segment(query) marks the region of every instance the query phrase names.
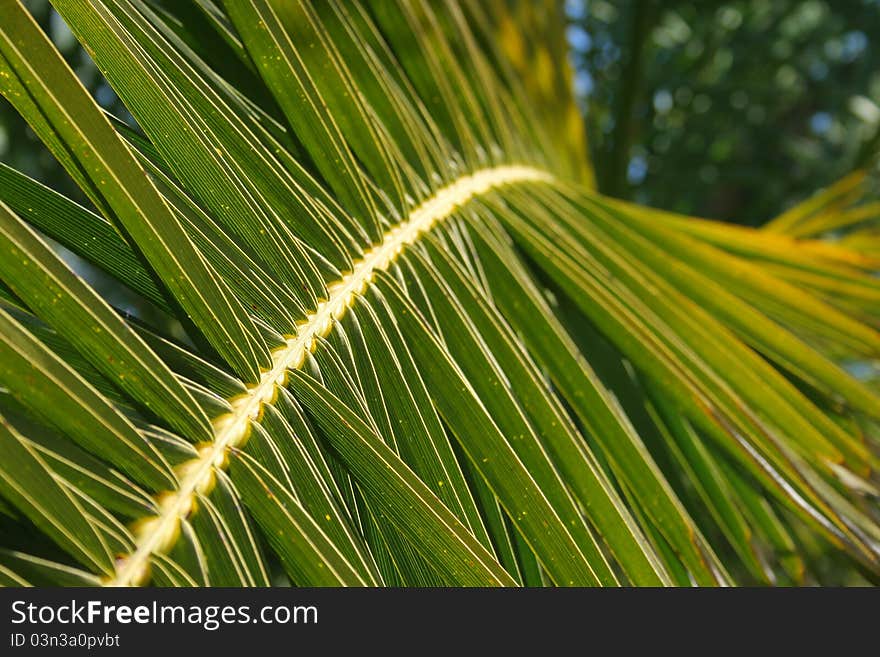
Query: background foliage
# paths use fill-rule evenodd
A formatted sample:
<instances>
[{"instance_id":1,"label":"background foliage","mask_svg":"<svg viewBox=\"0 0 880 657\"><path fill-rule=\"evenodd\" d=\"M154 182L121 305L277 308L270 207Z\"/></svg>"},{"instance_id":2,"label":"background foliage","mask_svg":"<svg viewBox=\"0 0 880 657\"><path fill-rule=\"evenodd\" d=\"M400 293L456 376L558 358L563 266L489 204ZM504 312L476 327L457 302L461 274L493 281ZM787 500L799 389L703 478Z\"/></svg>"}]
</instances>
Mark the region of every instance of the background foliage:
<instances>
[{"instance_id":1,"label":"background foliage","mask_svg":"<svg viewBox=\"0 0 880 657\"><path fill-rule=\"evenodd\" d=\"M586 114L594 161L603 163L598 180L603 191L678 212L757 226L869 160L876 151L880 124L880 3L875 0L738 0L734 1L632 0L611 3L605 0L567 0L568 38L577 72L574 85Z\"/></svg>"}]
</instances>

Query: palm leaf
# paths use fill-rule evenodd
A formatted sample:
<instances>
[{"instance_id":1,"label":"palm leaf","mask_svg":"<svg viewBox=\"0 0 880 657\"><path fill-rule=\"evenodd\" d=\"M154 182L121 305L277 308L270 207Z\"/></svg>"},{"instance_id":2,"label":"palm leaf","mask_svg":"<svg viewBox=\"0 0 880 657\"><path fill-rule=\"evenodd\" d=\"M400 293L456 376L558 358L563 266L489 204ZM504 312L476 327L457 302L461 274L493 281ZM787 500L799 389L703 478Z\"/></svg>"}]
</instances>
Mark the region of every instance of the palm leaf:
<instances>
[{"instance_id":1,"label":"palm leaf","mask_svg":"<svg viewBox=\"0 0 880 657\"><path fill-rule=\"evenodd\" d=\"M0 90L85 193L84 205L0 164L0 523L0 581L9 585L505 585L646 585L873 581L880 569L876 475L880 406L876 381L852 376L853 365L880 357L877 263L862 228L875 210L852 208L863 178L857 173L756 232L606 199L591 189L592 171L565 78L559 15L510 7L507 2L325 2L265 0L160 4L141 0L58 0L52 3L130 112L130 123L102 112L18 0L0 0ZM833 245L815 238L845 230L849 237ZM84 278L82 260L102 272ZM115 289L134 301L121 309Z\"/></svg>"}]
</instances>

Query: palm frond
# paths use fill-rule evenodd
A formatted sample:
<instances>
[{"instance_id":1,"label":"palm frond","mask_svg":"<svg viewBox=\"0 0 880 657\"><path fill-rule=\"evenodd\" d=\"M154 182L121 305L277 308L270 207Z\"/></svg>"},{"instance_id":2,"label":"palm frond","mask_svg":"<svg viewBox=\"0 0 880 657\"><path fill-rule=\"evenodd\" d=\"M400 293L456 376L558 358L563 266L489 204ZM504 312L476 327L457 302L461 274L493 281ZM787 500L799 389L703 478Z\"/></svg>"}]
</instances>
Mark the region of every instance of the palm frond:
<instances>
[{"instance_id":1,"label":"palm frond","mask_svg":"<svg viewBox=\"0 0 880 657\"><path fill-rule=\"evenodd\" d=\"M876 468L880 441L880 398L875 378L853 376L852 363L876 363L880 353L877 258L856 233L835 243L813 239L875 218L871 207L851 208L863 176L856 174L759 230L730 227L616 201L595 193L581 125L567 87L559 18L496 2L244 0L159 3L143 0L56 0L53 4L132 115L113 117L101 110L19 0L0 0L0 89L86 195L88 208L0 164L0 523L0 580L5 584L222 586L303 585L691 585L875 582L880 566ZM101 273L86 280L83 261Z\"/></svg>"}]
</instances>

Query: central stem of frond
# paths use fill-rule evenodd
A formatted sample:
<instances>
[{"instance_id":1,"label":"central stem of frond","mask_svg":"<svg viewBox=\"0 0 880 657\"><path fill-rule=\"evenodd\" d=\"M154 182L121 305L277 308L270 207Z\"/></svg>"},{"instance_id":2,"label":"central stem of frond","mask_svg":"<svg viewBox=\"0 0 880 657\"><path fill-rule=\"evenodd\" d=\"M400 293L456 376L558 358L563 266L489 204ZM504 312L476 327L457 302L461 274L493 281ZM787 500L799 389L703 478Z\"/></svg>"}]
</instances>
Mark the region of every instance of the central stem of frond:
<instances>
[{"instance_id":1,"label":"central stem of frond","mask_svg":"<svg viewBox=\"0 0 880 657\"><path fill-rule=\"evenodd\" d=\"M259 382L251 386L246 393L230 400L232 411L213 420L214 441L198 446L198 456L176 467L179 485L176 490L163 492L158 497L160 510L158 515L142 519L134 524L135 551L118 559L115 576L105 583L109 586L137 586L149 581L151 555L156 552L166 553L174 546L180 531L180 522L194 510L197 495L210 493L215 481L215 469L226 469L229 449L242 446L249 434L251 422L260 420L263 405L274 403L278 387L286 384L288 370L300 368L309 352L314 350L319 336L324 337L330 333L334 322L342 318L354 302L356 295L363 294L373 279L375 272L387 269L405 246L413 243L424 233L451 215L457 208L476 196L498 187L525 182L549 182L553 178L542 170L516 165L483 169L458 179L417 206L406 219L389 230L381 242L364 254L347 275L328 286L329 297L298 327L295 335L287 337L286 345L272 351L273 366L262 374Z\"/></svg>"}]
</instances>

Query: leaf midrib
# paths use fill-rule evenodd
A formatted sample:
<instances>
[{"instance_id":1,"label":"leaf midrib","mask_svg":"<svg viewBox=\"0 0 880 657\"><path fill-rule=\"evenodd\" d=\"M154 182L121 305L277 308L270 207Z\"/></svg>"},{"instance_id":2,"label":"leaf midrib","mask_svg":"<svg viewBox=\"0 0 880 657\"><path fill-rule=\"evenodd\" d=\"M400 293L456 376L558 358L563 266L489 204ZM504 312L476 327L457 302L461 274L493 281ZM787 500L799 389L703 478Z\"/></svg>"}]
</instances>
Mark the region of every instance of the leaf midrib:
<instances>
[{"instance_id":1,"label":"leaf midrib","mask_svg":"<svg viewBox=\"0 0 880 657\"><path fill-rule=\"evenodd\" d=\"M326 337L353 304L356 297L364 292L372 281L375 272L386 270L405 246L412 244L423 234L448 217L460 206L476 196L507 185L531 182L552 182L553 176L544 170L524 165L505 165L481 169L457 179L437 191L410 212L407 218L387 231L380 242L363 256L343 278L327 286L329 298L320 302L315 312L298 325L296 335L286 336L286 345L272 351L272 367L262 372L259 382L249 387L247 392L230 400L232 411L212 420L214 440L199 447L199 456L176 467L180 483L176 489L158 494L160 514L139 520L134 526L135 550L117 560L116 574L104 583L108 586L137 586L148 582L151 556L154 552L165 553L173 547L179 533L180 522L193 510L196 496L210 491L214 483L214 468L226 469L228 450L242 445L248 437L251 421L260 421L263 405L274 403L278 387L287 384L287 371L300 368L309 353L317 347L319 337Z\"/></svg>"}]
</instances>

